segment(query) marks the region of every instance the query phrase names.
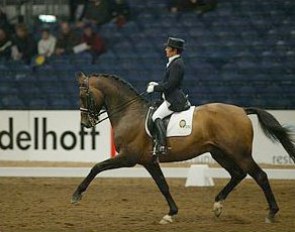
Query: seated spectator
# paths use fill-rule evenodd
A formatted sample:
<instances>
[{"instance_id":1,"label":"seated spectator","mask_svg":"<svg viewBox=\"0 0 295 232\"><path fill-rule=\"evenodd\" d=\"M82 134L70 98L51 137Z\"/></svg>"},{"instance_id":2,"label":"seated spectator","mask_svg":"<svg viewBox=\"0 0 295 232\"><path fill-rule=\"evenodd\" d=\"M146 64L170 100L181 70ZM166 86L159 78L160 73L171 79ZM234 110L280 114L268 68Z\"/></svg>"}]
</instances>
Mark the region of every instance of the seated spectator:
<instances>
[{"instance_id":1,"label":"seated spectator","mask_svg":"<svg viewBox=\"0 0 295 232\"><path fill-rule=\"evenodd\" d=\"M105 52L106 50L106 46L104 41L100 36L99 34L94 31L91 24L86 24L84 28L84 32L82 38L82 42L86 43L89 51L90 51L94 58L99 55Z\"/></svg>"},{"instance_id":2,"label":"seated spectator","mask_svg":"<svg viewBox=\"0 0 295 232\"><path fill-rule=\"evenodd\" d=\"M108 22L112 19L111 11L111 7L112 5L110 0L89 0L86 5L84 18L85 20L93 23L99 26Z\"/></svg>"},{"instance_id":3,"label":"seated spectator","mask_svg":"<svg viewBox=\"0 0 295 232\"><path fill-rule=\"evenodd\" d=\"M168 4L168 6L171 12L174 13L178 12L185 11L195 10L196 6L197 8L198 0L170 0Z\"/></svg>"},{"instance_id":4,"label":"seated spectator","mask_svg":"<svg viewBox=\"0 0 295 232\"><path fill-rule=\"evenodd\" d=\"M22 60L26 63L29 64L31 60L32 57L37 54L37 45L35 41L33 36L29 33L27 28L26 25L22 24L18 24L15 28L16 33L13 39L12 54L12 58L15 60Z\"/></svg>"},{"instance_id":5,"label":"seated spectator","mask_svg":"<svg viewBox=\"0 0 295 232\"><path fill-rule=\"evenodd\" d=\"M84 15L85 8L86 4L86 0L69 0L70 19L70 22L73 22L80 21Z\"/></svg>"},{"instance_id":6,"label":"seated spectator","mask_svg":"<svg viewBox=\"0 0 295 232\"><path fill-rule=\"evenodd\" d=\"M71 28L68 22L62 22L60 26L60 32L56 45L55 53L58 55L69 54L73 52L73 47L80 43L79 37Z\"/></svg>"},{"instance_id":7,"label":"seated spectator","mask_svg":"<svg viewBox=\"0 0 295 232\"><path fill-rule=\"evenodd\" d=\"M9 22L5 13L1 8L0 6L0 28L4 29L6 32L7 33L11 33L13 32L13 28L11 24Z\"/></svg>"},{"instance_id":8,"label":"seated spectator","mask_svg":"<svg viewBox=\"0 0 295 232\"><path fill-rule=\"evenodd\" d=\"M43 29L42 31L41 38L38 43L38 54L46 57L50 57L54 52L56 43L56 38L52 35L50 33L49 29Z\"/></svg>"},{"instance_id":9,"label":"seated spectator","mask_svg":"<svg viewBox=\"0 0 295 232\"><path fill-rule=\"evenodd\" d=\"M7 60L11 58L11 50L12 42L9 37L5 30L2 28L0 28L0 60L5 59L3 60Z\"/></svg>"},{"instance_id":10,"label":"seated spectator","mask_svg":"<svg viewBox=\"0 0 295 232\"><path fill-rule=\"evenodd\" d=\"M111 11L112 17L114 17L116 25L119 27L121 27L129 20L130 14L130 7L127 1L125 0L115 0L112 5Z\"/></svg>"},{"instance_id":11,"label":"seated spectator","mask_svg":"<svg viewBox=\"0 0 295 232\"><path fill-rule=\"evenodd\" d=\"M201 14L211 10L215 9L217 4L217 0L169 0L168 2L168 6L169 10L173 13L179 12L196 11L201 13Z\"/></svg>"},{"instance_id":12,"label":"seated spectator","mask_svg":"<svg viewBox=\"0 0 295 232\"><path fill-rule=\"evenodd\" d=\"M198 5L196 9L200 14L203 14L209 11L210 11L214 10L217 6L217 0L198 0Z\"/></svg>"}]
</instances>

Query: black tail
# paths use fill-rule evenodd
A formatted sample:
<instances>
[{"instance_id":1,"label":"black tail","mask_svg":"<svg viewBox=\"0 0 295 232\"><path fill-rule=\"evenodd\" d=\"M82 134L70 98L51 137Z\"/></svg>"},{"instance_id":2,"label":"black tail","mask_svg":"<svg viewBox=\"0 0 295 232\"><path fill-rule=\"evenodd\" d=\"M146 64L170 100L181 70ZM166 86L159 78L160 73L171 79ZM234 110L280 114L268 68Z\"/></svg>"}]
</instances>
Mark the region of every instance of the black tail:
<instances>
[{"instance_id":1,"label":"black tail","mask_svg":"<svg viewBox=\"0 0 295 232\"><path fill-rule=\"evenodd\" d=\"M280 142L285 149L288 153L295 163L295 147L293 143L295 142L291 137L292 137L292 132L295 133L289 128L281 125L273 115L264 110L256 108L246 108L244 109L247 115L252 114L256 114L260 123L260 125L265 135L273 141L275 141Z\"/></svg>"}]
</instances>

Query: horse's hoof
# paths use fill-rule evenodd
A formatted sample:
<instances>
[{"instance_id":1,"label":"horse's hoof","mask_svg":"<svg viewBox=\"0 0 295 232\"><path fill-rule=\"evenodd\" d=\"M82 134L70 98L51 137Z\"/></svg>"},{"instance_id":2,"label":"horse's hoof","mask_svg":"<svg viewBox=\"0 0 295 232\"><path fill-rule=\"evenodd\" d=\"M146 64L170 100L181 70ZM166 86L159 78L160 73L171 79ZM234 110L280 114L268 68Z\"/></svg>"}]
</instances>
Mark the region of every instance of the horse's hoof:
<instances>
[{"instance_id":1,"label":"horse's hoof","mask_svg":"<svg viewBox=\"0 0 295 232\"><path fill-rule=\"evenodd\" d=\"M273 215L268 215L265 219L265 223L274 223L275 221L275 216Z\"/></svg>"},{"instance_id":2,"label":"horse's hoof","mask_svg":"<svg viewBox=\"0 0 295 232\"><path fill-rule=\"evenodd\" d=\"M275 221L273 217L266 217L265 219L265 223L274 223Z\"/></svg>"},{"instance_id":3,"label":"horse's hoof","mask_svg":"<svg viewBox=\"0 0 295 232\"><path fill-rule=\"evenodd\" d=\"M173 217L169 215L165 215L161 220L159 223L163 225L166 224L168 224L173 222Z\"/></svg>"},{"instance_id":4,"label":"horse's hoof","mask_svg":"<svg viewBox=\"0 0 295 232\"><path fill-rule=\"evenodd\" d=\"M217 201L219 202L215 202L213 206L213 211L215 216L218 217L221 215L223 206L221 202L222 201Z\"/></svg>"},{"instance_id":5,"label":"horse's hoof","mask_svg":"<svg viewBox=\"0 0 295 232\"><path fill-rule=\"evenodd\" d=\"M78 204L79 202L82 198L82 194L75 192L72 197L71 202L73 204Z\"/></svg>"}]
</instances>

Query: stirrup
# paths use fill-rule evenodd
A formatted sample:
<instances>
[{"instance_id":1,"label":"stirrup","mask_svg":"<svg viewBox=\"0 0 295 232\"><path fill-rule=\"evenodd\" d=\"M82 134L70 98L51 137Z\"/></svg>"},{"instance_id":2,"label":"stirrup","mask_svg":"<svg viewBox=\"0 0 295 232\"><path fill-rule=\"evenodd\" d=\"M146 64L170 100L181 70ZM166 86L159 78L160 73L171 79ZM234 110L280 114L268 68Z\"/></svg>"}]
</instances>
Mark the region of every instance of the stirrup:
<instances>
[{"instance_id":1,"label":"stirrup","mask_svg":"<svg viewBox=\"0 0 295 232\"><path fill-rule=\"evenodd\" d=\"M163 145L158 145L156 149L157 154L162 155L166 155L167 153L167 147Z\"/></svg>"},{"instance_id":2,"label":"stirrup","mask_svg":"<svg viewBox=\"0 0 295 232\"><path fill-rule=\"evenodd\" d=\"M159 146L158 149L158 153L160 153L160 155L164 155L167 154L167 150L166 146Z\"/></svg>"}]
</instances>

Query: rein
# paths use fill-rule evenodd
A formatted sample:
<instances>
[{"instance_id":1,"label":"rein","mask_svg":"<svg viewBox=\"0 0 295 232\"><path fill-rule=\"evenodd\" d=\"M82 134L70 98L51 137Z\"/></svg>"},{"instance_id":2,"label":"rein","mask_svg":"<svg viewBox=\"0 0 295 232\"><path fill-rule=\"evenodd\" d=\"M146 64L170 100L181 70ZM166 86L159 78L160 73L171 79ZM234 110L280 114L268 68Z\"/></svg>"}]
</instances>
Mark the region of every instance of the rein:
<instances>
[{"instance_id":1,"label":"rein","mask_svg":"<svg viewBox=\"0 0 295 232\"><path fill-rule=\"evenodd\" d=\"M100 120L99 121L99 116L105 113L107 113L107 110L104 110L98 113L94 108L95 108L95 103L92 94L89 90L89 84L88 77L85 81L85 83L87 79L87 83L86 86L87 90L86 95L87 93L87 98L86 100L87 104L86 108L82 107L80 107L80 111L88 114L90 122L91 122L92 126L94 126L108 119L112 116L118 113L122 110L136 101L139 97L143 96L148 93L144 91L140 93L140 94L126 102L117 107L115 107L113 112L104 118ZM86 87L84 86L79 86L82 87Z\"/></svg>"},{"instance_id":2,"label":"rein","mask_svg":"<svg viewBox=\"0 0 295 232\"><path fill-rule=\"evenodd\" d=\"M137 96L130 100L115 108L114 112L110 114L104 118L100 120L97 122L95 123L98 124L106 120L107 119L108 119L112 116L118 113L129 105L130 105L135 102L138 98L148 93L145 92L145 91L141 93ZM97 114L97 116L101 116L100 115L107 112L107 110L105 110Z\"/></svg>"}]
</instances>

